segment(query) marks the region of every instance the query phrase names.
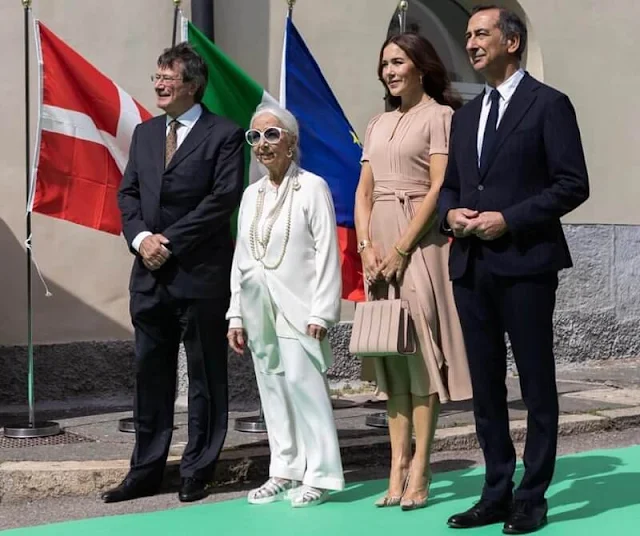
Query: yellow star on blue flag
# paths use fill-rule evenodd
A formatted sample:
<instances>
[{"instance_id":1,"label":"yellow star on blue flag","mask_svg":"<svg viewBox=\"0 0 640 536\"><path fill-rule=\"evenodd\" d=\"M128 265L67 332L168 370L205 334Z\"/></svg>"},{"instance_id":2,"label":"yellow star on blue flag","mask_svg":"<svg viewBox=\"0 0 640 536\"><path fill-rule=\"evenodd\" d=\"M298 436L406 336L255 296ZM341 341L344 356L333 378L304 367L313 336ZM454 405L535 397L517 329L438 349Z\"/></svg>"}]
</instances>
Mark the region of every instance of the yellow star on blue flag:
<instances>
[{"instance_id":1,"label":"yellow star on blue flag","mask_svg":"<svg viewBox=\"0 0 640 536\"><path fill-rule=\"evenodd\" d=\"M362 145L356 133L352 130L351 129L350 133L352 137L353 141L353 143L357 144L360 147L362 147Z\"/></svg>"}]
</instances>

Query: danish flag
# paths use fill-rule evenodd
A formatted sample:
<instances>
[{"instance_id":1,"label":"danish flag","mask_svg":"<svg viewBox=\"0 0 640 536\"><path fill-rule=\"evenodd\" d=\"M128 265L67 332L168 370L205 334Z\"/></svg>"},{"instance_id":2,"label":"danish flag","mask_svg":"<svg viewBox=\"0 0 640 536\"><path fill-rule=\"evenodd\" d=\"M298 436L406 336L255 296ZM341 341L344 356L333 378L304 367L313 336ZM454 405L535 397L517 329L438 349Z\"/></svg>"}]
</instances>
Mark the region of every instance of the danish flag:
<instances>
[{"instance_id":1,"label":"danish flag","mask_svg":"<svg viewBox=\"0 0 640 536\"><path fill-rule=\"evenodd\" d=\"M132 134L137 124L152 117L150 113L110 79L100 72L40 22L36 20L36 37L38 44L41 84L38 137L29 208L37 212L110 233L121 234L120 214L117 204L117 191L127 163Z\"/></svg>"}]
</instances>

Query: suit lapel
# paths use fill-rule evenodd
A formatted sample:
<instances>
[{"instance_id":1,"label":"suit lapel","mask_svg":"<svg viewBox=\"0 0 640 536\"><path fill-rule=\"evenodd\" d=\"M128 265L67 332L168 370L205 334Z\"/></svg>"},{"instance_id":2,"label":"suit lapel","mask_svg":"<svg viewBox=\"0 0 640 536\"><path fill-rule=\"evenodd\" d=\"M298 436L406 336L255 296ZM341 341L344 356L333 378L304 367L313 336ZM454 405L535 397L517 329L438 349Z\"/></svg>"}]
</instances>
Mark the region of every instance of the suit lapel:
<instances>
[{"instance_id":1,"label":"suit lapel","mask_svg":"<svg viewBox=\"0 0 640 536\"><path fill-rule=\"evenodd\" d=\"M536 98L535 91L538 87L538 82L526 73L516 89L506 110L497 130L495 143L487 159L485 164L480 171L481 178L484 178L502 144L513 130L520 122Z\"/></svg>"},{"instance_id":2,"label":"suit lapel","mask_svg":"<svg viewBox=\"0 0 640 536\"><path fill-rule=\"evenodd\" d=\"M203 108L202 114L193 127L187 136L178 148L169 164L165 170L167 172L174 168L192 152L207 138L209 131L212 127L214 122L214 115L210 113ZM164 155L164 149L162 154Z\"/></svg>"}]
</instances>

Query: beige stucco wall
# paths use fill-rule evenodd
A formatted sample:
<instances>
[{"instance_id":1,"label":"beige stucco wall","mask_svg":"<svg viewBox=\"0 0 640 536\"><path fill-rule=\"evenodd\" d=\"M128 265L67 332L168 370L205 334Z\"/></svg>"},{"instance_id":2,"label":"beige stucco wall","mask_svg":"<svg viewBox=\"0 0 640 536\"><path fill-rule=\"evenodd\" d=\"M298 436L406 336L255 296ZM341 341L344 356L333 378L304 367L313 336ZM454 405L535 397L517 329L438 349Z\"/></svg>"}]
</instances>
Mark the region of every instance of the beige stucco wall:
<instances>
[{"instance_id":1,"label":"beige stucco wall","mask_svg":"<svg viewBox=\"0 0 640 536\"><path fill-rule=\"evenodd\" d=\"M530 26L531 42L526 67L534 75L568 93L576 106L591 174L592 198L565 221L577 223L617 223L640 224L636 178L640 169L640 110L632 98L640 73L637 68L635 22L640 16L640 5L630 0L603 1L597 0L507 0L507 4L523 10ZM130 338L127 283L131 259L122 239L35 214L33 218L33 233L36 258L54 296L46 299L41 285L34 279L34 326L36 343ZM34 11L50 28L147 107L154 111L152 88L147 80L159 51L170 43L173 3L169 0L34 0ZM22 26L22 9L19 0L5 0L0 3L0 34L5 55L0 86L4 127L0 132L0 192L0 246L3 256L0 290L0 345L25 343L25 298L24 213L25 200ZM382 89L375 76L377 56L397 0L298 0L293 18L355 128L362 137L369 118L382 110ZM285 0L215 0L215 31L218 44L274 95L278 96L282 39L286 9ZM466 7L475 3L469 0L460 0ZM190 2L184 0L183 7L188 11Z\"/></svg>"},{"instance_id":2,"label":"beige stucco wall","mask_svg":"<svg viewBox=\"0 0 640 536\"><path fill-rule=\"evenodd\" d=\"M128 311L127 282L132 259L122 238L98 232L62 221L33 214L33 240L35 257L53 293L48 299L34 272L34 339L39 343L130 338L131 332ZM147 0L34 0L33 14L103 72L112 78L150 110L154 110L153 90L148 77L153 73L158 53L171 42L173 7L171 1ZM3 96L2 112L4 124L0 138L0 159L2 163L0 178L0 249L3 261L0 282L0 345L23 344L26 340L26 259L22 245L25 239L24 95L23 12L20 0L6 0L0 3L0 32L4 54L0 91ZM36 110L32 108L34 128Z\"/></svg>"},{"instance_id":3,"label":"beige stucco wall","mask_svg":"<svg viewBox=\"0 0 640 536\"><path fill-rule=\"evenodd\" d=\"M505 0L499 3L514 8L526 18L530 33L530 44L525 66L533 75L567 93L576 107L591 178L592 194L590 200L564 220L568 223L601 223L640 224L640 213L637 209L640 187L638 176L640 172L640 108L635 104L634 91L640 80L640 72L637 68L635 23L640 16L640 3L627 0L608 2L597 0ZM370 117L381 110L382 91L376 77L376 59L391 17L398 2L394 0L298 0L294 10L294 20L357 132L362 135ZM215 0L219 13L226 13L216 22L217 41L223 47L233 48L237 60L277 95L279 82L281 45L287 3L283 0L265 0L259 5L270 5L269 50L264 50L264 13L258 22L247 13L256 0ZM226 18L233 12L243 15L235 27ZM467 9L478 2L471 0L458 0ZM255 46L251 36L258 36L260 46ZM269 64L267 76L262 62ZM420 0L410 0L410 6Z\"/></svg>"}]
</instances>

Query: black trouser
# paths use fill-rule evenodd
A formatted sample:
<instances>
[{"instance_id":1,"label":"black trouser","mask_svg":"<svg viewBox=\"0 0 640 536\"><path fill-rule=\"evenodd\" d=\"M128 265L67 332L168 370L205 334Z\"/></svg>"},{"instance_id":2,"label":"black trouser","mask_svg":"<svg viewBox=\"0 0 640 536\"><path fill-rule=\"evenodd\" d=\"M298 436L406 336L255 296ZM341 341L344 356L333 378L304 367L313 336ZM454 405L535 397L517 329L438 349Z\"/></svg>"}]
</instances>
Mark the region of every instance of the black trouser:
<instances>
[{"instance_id":1,"label":"black trouser","mask_svg":"<svg viewBox=\"0 0 640 536\"><path fill-rule=\"evenodd\" d=\"M490 273L484 261L475 257L463 279L453 281L454 294L465 340L472 381L477 436L486 461L486 475L482 498L499 501L511 499L516 458L514 448L509 432L506 380L506 351L504 332L508 333L518 371L523 400L528 411L527 434L524 457L525 474L515 494L515 500L541 501L552 479L555 465L559 411L553 348L553 315L558 278L556 273L525 277L502 277Z\"/></svg>"},{"instance_id":2,"label":"black trouser","mask_svg":"<svg viewBox=\"0 0 640 536\"><path fill-rule=\"evenodd\" d=\"M136 364L136 386L134 406L134 417L136 425L136 442L131 461L130 477L143 479L152 484L160 485L170 446L173 428L178 352L181 339L186 349L189 384L188 403L188 442L183 454L180 469L181 476L210 480L226 436L228 419L227 352L227 323L225 316L229 299L175 299L162 287L157 287L155 291L148 293L131 293L130 311L135 330Z\"/></svg>"}]
</instances>

